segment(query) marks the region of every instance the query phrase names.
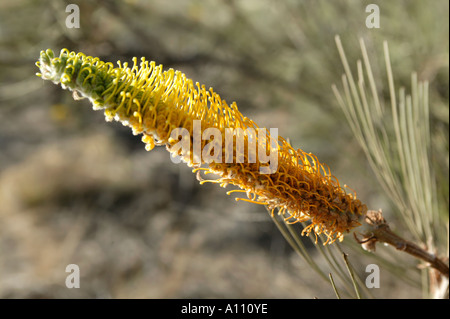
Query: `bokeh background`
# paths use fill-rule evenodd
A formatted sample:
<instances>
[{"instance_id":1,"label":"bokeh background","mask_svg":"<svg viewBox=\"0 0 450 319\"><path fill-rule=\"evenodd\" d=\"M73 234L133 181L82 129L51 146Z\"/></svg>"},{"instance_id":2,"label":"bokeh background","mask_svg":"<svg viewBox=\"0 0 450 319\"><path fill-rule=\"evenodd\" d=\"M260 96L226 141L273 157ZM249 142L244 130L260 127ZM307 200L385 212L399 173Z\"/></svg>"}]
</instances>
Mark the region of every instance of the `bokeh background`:
<instances>
[{"instance_id":1,"label":"bokeh background","mask_svg":"<svg viewBox=\"0 0 450 319\"><path fill-rule=\"evenodd\" d=\"M449 5L447 0L369 1L271 1L267 0L223 1L176 0L126 1L1 1L0 5L0 298L335 298L331 285L317 276L284 240L263 207L236 201L217 185L200 185L187 165L172 163L163 146L146 153L140 138L118 123L105 123L101 112L93 112L87 100L73 101L71 93L35 76L40 50L66 48L114 62L142 56L182 71L194 80L212 87L228 102L236 101L241 112L252 119L261 127L278 127L280 136L289 137L294 146L316 154L342 182L356 190L360 199L373 209L382 208L387 215L393 207L378 185L332 94L331 85L340 81L343 70L333 38L339 33L352 65L360 55L358 39L364 37L380 84L386 87L381 41L388 40L397 87L410 87L410 73L416 70L420 79L430 81L431 126L433 137L433 162L438 181L439 199L448 202L448 67ZM419 287L400 281L382 268L380 288L372 293L379 298L417 298L422 295ZM364 277L365 265L376 262L371 254L347 250L356 271ZM366 4L379 4L381 16L381 29L366 29ZM65 285L67 264L78 264L81 271L81 289L68 289ZM66 28L66 5L76 3L80 9L80 29ZM407 256L401 261L410 266L412 277L418 276L415 260ZM391 248L379 247L380 254ZM316 251L310 253L321 263ZM401 221L391 220L401 228ZM353 241L350 235L344 242Z\"/></svg>"}]
</instances>

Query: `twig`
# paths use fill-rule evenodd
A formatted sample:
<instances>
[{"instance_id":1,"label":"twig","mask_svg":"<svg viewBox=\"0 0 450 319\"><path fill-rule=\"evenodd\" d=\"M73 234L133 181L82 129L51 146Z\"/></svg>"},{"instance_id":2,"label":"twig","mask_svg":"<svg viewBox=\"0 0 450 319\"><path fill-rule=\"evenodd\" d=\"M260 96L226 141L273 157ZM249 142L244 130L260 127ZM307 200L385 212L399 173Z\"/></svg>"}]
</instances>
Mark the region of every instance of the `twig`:
<instances>
[{"instance_id":1,"label":"twig","mask_svg":"<svg viewBox=\"0 0 450 319\"><path fill-rule=\"evenodd\" d=\"M366 213L365 221L370 228L370 230L363 235L363 239L359 239L356 233L353 234L357 242L362 245L363 248L369 251L375 251L375 246L376 242L382 242L390 245L415 257L424 261L432 267L439 271L444 277L449 278L449 266L435 255L428 252L412 242L406 240L392 232L388 224L382 215L381 211L376 211L370 210Z\"/></svg>"}]
</instances>

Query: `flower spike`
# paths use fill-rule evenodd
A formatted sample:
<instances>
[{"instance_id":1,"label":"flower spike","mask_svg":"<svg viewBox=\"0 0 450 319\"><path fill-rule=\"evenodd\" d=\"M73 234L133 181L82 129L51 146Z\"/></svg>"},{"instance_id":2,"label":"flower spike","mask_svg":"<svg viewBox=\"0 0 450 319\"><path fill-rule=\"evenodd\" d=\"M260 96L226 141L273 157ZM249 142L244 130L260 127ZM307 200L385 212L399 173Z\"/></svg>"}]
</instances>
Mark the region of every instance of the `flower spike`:
<instances>
[{"instance_id":1,"label":"flower spike","mask_svg":"<svg viewBox=\"0 0 450 319\"><path fill-rule=\"evenodd\" d=\"M207 165L202 171L218 175L217 180L208 180L219 184L224 187L229 184L237 186L245 192L249 202L266 205L273 214L275 208L289 222L311 222L301 234L324 234L328 237L326 243L332 243L337 239L342 240L345 233L360 225L358 218L366 213L367 207L358 200L354 194L348 194L331 173L327 165L321 164L315 155L294 148L282 137L273 138L272 133L261 137L260 132L268 133L265 129L261 129L251 120L241 114L234 102L230 106L214 91L189 79L183 73L170 69L164 72L161 65L141 59L139 64L135 57L130 68L127 63L119 63L117 67L93 57L63 49L58 57L49 49L41 52L40 59L36 64L41 70L37 75L89 99L95 110L103 110L107 121L116 120L132 129L133 134L143 134L142 140L146 145L147 150L153 149L155 145L166 145L168 151L195 169L202 184L207 181L200 178L200 165ZM261 153L251 150L254 145L263 146L267 150L277 152L276 169L265 174L260 170L264 168ZM214 150L214 160L201 158L192 142L198 122L200 130L199 150ZM180 136L172 136L174 131L188 134L188 151L179 147ZM234 146L226 138L230 128L234 131L231 140L242 141L242 147ZM218 139L203 139L211 132L218 132Z\"/></svg>"}]
</instances>

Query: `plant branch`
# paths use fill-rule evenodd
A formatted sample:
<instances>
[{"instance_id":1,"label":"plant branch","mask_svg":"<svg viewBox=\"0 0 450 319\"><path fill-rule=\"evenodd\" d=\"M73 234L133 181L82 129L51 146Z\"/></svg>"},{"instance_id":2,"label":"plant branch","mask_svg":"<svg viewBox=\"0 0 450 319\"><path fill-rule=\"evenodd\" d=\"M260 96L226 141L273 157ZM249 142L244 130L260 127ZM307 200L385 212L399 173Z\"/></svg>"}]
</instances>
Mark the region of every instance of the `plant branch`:
<instances>
[{"instance_id":1,"label":"plant branch","mask_svg":"<svg viewBox=\"0 0 450 319\"><path fill-rule=\"evenodd\" d=\"M424 261L432 267L439 271L444 277L449 278L449 266L442 260L435 255L427 251L415 244L402 238L393 232L382 215L381 210L377 211L369 210L365 217L365 223L369 226L369 230L363 235L363 239L359 239L356 233L354 233L355 238L358 243L361 244L364 249L370 251L375 251L375 246L376 242L380 242L388 244L415 257Z\"/></svg>"}]
</instances>

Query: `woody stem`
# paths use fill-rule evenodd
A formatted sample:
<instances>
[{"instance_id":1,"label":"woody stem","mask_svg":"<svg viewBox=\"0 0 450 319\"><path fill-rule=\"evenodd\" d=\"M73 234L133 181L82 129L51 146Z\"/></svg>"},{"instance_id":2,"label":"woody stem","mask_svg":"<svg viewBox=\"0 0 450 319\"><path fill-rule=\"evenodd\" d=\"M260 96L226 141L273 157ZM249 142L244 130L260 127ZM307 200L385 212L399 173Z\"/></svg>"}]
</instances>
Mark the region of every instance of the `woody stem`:
<instances>
[{"instance_id":1,"label":"woody stem","mask_svg":"<svg viewBox=\"0 0 450 319\"><path fill-rule=\"evenodd\" d=\"M398 250L403 251L430 264L430 266L436 269L441 273L447 278L449 278L449 266L444 263L443 261L433 254L430 253L413 243L402 238L391 231L388 224L382 224L378 225L372 229L372 237L377 239L377 241L386 243L394 247Z\"/></svg>"}]
</instances>

